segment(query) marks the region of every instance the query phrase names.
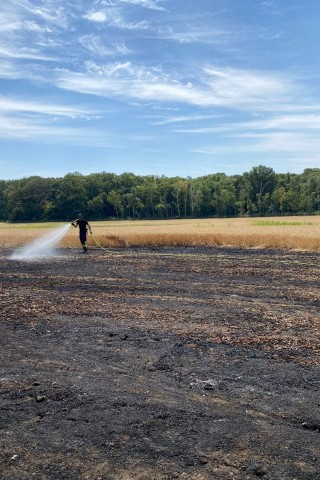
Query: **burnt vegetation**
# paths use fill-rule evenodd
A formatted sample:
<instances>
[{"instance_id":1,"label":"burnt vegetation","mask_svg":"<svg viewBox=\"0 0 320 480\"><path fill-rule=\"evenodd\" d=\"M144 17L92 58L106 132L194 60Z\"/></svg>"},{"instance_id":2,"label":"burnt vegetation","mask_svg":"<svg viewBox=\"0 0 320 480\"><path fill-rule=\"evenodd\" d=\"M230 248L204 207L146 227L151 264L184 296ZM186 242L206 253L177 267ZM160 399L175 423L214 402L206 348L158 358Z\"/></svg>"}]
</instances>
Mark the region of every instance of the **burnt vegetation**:
<instances>
[{"instance_id":1,"label":"burnt vegetation","mask_svg":"<svg viewBox=\"0 0 320 480\"><path fill-rule=\"evenodd\" d=\"M191 480L228 479L317 480L320 472L319 453L319 263L317 253L209 247L184 248L127 249L104 252L94 248L85 256L72 249L64 249L59 257L47 261L27 263L8 260L10 249L3 248L0 259L0 311L1 333L0 475L2 479L75 480L143 479L154 480L186 479Z\"/></svg>"}]
</instances>

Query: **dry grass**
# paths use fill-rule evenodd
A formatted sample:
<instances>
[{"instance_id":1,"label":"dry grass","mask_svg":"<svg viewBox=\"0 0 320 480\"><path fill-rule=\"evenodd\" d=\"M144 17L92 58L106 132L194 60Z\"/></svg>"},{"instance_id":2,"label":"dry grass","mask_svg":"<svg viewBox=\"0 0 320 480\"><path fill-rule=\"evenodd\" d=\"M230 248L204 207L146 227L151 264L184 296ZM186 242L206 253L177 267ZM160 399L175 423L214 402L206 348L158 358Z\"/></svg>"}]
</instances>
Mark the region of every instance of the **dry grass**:
<instances>
[{"instance_id":1,"label":"dry grass","mask_svg":"<svg viewBox=\"0 0 320 480\"><path fill-rule=\"evenodd\" d=\"M292 220L274 219L268 224L260 223L266 220L262 219L212 219L168 221L114 222L93 224L94 234L98 242L105 247L117 247L125 244L129 246L175 246L198 245L217 245L259 248L286 248L304 250L320 250L320 217L300 217L294 219L294 225Z\"/></svg>"},{"instance_id":2,"label":"dry grass","mask_svg":"<svg viewBox=\"0 0 320 480\"><path fill-rule=\"evenodd\" d=\"M320 216L294 217L264 219L243 218L229 219L195 219L163 221L127 221L91 222L94 236L98 243L104 247L145 246L165 246L210 245L233 246L256 248L286 248L298 250L320 251ZM10 224L0 223L0 246L19 246L24 245L43 235L52 229L64 225L63 223L22 224ZM72 227L60 246L69 247L79 247L79 242L77 231ZM93 238L89 236L89 244L95 245Z\"/></svg>"}]
</instances>

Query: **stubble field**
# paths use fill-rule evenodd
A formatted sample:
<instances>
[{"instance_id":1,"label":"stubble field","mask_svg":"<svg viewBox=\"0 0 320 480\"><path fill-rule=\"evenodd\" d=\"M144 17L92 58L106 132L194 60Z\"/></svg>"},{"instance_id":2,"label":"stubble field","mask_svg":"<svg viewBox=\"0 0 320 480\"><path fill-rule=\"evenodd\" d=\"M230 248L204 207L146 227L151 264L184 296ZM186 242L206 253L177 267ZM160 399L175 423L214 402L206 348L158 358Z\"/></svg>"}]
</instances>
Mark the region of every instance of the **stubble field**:
<instances>
[{"instance_id":1,"label":"stubble field","mask_svg":"<svg viewBox=\"0 0 320 480\"><path fill-rule=\"evenodd\" d=\"M160 480L179 479L198 480L217 479L320 480L319 357L319 246L286 248L254 248L210 245L131 247L128 239L108 230L107 235L119 238L128 245L104 250L93 244L86 256L77 246L77 233L72 231L56 257L28 262L9 260L16 244L4 240L0 255L0 320L1 324L0 377L0 477L6 480L122 480L131 479ZM257 225L259 231L269 228L300 229L310 233L316 220L303 218L304 225ZM93 223L95 237L107 248L107 239L100 226Z\"/></svg>"}]
</instances>

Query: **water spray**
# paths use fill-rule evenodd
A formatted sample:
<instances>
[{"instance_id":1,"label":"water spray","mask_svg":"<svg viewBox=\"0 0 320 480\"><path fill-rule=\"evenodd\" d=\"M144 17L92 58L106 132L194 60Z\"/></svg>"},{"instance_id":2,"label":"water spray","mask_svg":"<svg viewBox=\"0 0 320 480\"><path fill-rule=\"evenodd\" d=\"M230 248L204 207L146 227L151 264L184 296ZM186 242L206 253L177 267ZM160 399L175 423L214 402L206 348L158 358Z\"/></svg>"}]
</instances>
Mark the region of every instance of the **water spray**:
<instances>
[{"instance_id":1,"label":"water spray","mask_svg":"<svg viewBox=\"0 0 320 480\"><path fill-rule=\"evenodd\" d=\"M23 247L19 248L11 255L10 259L17 260L31 261L39 259L47 258L57 256L57 252L55 248L61 240L65 237L69 230L72 225L68 224L53 230L46 234L42 237L31 242Z\"/></svg>"}]
</instances>

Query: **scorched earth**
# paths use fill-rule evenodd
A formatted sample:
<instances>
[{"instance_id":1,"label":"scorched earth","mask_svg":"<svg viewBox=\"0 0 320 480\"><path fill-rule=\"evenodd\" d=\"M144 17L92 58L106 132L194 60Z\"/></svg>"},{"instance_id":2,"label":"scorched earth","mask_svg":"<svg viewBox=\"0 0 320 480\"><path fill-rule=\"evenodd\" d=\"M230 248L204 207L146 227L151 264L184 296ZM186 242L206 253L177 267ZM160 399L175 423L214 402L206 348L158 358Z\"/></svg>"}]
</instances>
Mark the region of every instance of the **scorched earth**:
<instances>
[{"instance_id":1,"label":"scorched earth","mask_svg":"<svg viewBox=\"0 0 320 480\"><path fill-rule=\"evenodd\" d=\"M319 254L303 252L188 247L178 248L102 250L93 248L86 256L75 249L62 249L58 257L40 261L27 262L10 260L11 249L2 249L0 259L0 316L1 328L0 477L4 480L114 480L225 479L320 480L319 355Z\"/></svg>"}]
</instances>

